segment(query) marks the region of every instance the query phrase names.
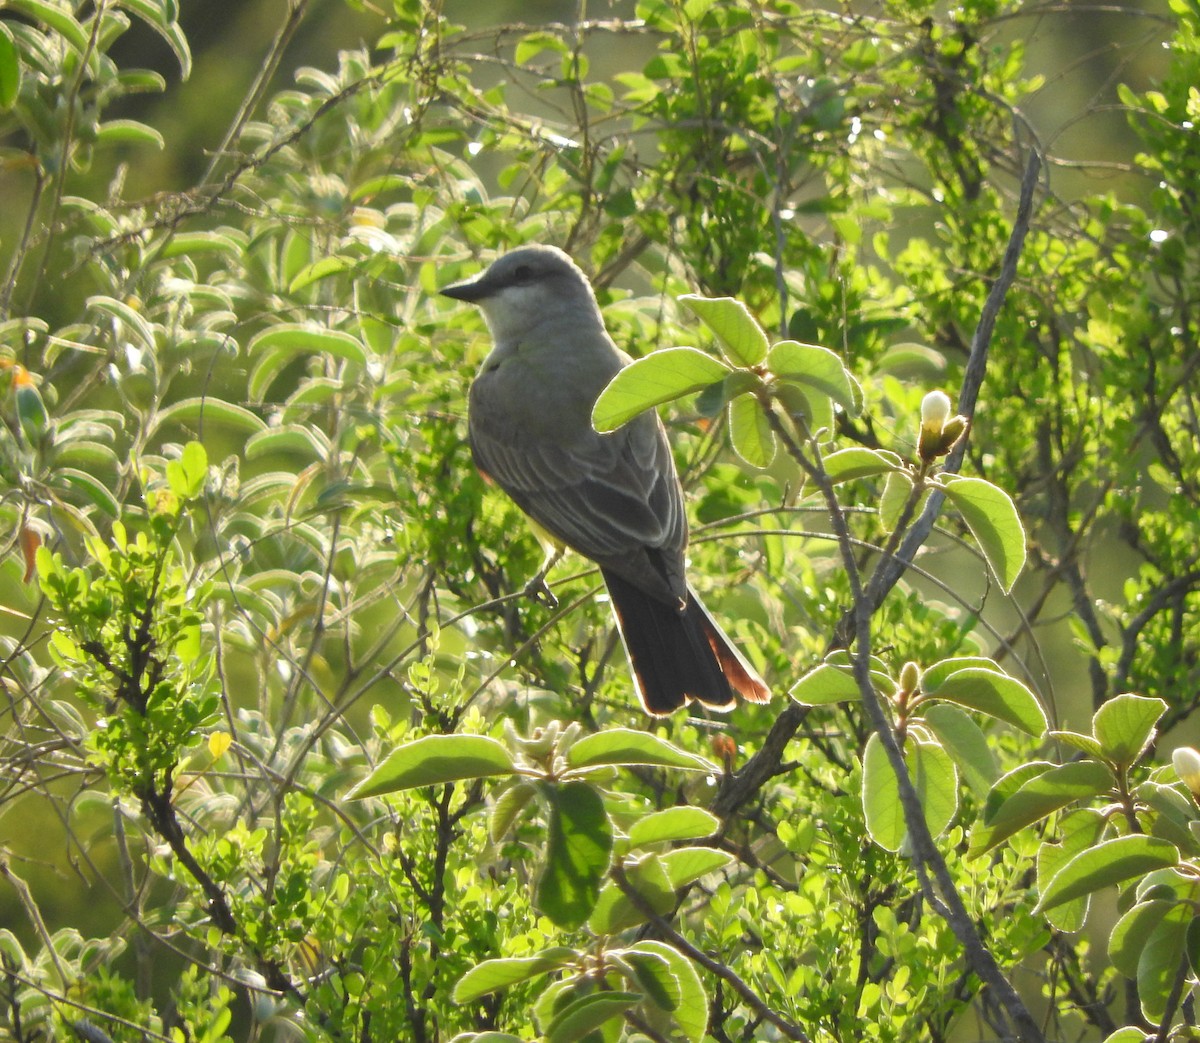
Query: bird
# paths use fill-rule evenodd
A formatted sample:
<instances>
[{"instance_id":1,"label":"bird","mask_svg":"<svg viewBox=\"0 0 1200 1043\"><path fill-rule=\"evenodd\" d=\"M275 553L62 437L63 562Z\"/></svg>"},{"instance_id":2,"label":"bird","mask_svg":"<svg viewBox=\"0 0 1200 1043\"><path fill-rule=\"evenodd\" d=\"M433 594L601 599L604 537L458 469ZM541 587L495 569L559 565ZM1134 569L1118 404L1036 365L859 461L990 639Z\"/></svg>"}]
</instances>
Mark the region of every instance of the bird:
<instances>
[{"instance_id":1,"label":"bird","mask_svg":"<svg viewBox=\"0 0 1200 1043\"><path fill-rule=\"evenodd\" d=\"M719 712L733 708L737 695L755 704L770 700L769 687L720 628L686 579L685 564L688 530L683 493L664 426L655 410L648 410L613 432L597 433L591 419L595 401L617 372L633 361L609 336L590 281L567 253L550 245L529 245L504 253L476 278L441 289L442 295L480 307L494 343L468 393L468 437L474 463L559 547L565 546L599 565L641 705L653 717L665 716L694 701ZM550 554L537 579L538 583L557 554Z\"/></svg>"}]
</instances>

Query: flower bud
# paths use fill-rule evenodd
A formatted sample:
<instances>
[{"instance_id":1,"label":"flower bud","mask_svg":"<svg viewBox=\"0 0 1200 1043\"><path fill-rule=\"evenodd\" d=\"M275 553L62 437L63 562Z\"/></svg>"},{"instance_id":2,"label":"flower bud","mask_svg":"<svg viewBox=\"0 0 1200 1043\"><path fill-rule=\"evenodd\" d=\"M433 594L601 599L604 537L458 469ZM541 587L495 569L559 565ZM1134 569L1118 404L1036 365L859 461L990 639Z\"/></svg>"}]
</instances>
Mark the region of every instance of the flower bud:
<instances>
[{"instance_id":1,"label":"flower bud","mask_svg":"<svg viewBox=\"0 0 1200 1043\"><path fill-rule=\"evenodd\" d=\"M917 691L920 683L920 667L914 662L909 661L905 663L901 671L900 678L900 688L903 693L913 693Z\"/></svg>"},{"instance_id":2,"label":"flower bud","mask_svg":"<svg viewBox=\"0 0 1200 1043\"><path fill-rule=\"evenodd\" d=\"M922 428L928 428L934 432L940 432L951 412L952 406L950 398L941 390L934 390L924 396L921 406L921 422Z\"/></svg>"},{"instance_id":3,"label":"flower bud","mask_svg":"<svg viewBox=\"0 0 1200 1043\"><path fill-rule=\"evenodd\" d=\"M1177 775L1194 795L1200 794L1200 752L1191 747L1179 747L1174 750L1172 757L1173 765Z\"/></svg>"}]
</instances>

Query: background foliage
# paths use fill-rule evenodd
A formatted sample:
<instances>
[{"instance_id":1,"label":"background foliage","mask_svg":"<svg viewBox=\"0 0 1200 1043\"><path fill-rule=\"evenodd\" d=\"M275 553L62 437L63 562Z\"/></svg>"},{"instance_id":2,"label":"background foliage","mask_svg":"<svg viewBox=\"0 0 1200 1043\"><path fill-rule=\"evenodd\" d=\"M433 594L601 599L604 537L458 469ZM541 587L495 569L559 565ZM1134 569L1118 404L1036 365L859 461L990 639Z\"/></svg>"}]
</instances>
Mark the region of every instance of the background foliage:
<instances>
[{"instance_id":1,"label":"background foliage","mask_svg":"<svg viewBox=\"0 0 1200 1043\"><path fill-rule=\"evenodd\" d=\"M1194 1030L1200 760L1183 749L1197 704L1198 236L1200 5L1104 12L1121 42L1067 66L1044 62L1046 34L1080 28L1057 4L978 0L951 9L917 0L860 5L654 0L500 24L426 0L289 6L239 90L228 128L204 123L221 91L185 95L200 6L165 0L5 0L0 6L0 685L3 689L0 1034L22 1043L44 1040L503 1040L1170 1039ZM475 474L464 442L465 387L488 346L480 318L435 296L501 251L529 240L562 244L594 277L613 337L636 356L687 344L718 366L666 412L694 518L691 572L709 605L776 690L775 701L716 720L643 718L589 565L570 557L552 575L558 609L521 596L540 554L513 506ZM1035 205L992 333L978 325L1012 234L1023 171ZM937 387L971 420L967 440L947 436L920 404ZM919 545L922 553L897 585L888 568ZM740 299L709 311L683 294Z\"/></svg>"}]
</instances>

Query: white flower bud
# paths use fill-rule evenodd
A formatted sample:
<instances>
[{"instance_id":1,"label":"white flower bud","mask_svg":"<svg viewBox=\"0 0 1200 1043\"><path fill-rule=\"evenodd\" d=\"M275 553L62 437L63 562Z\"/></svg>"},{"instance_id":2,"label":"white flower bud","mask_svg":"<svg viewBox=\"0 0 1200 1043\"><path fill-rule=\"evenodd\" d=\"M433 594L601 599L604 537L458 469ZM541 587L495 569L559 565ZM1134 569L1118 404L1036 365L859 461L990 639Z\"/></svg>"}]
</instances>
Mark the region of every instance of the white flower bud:
<instances>
[{"instance_id":1,"label":"white flower bud","mask_svg":"<svg viewBox=\"0 0 1200 1043\"><path fill-rule=\"evenodd\" d=\"M921 426L935 432L940 432L952 409L952 403L949 397L941 390L934 390L925 395L921 404Z\"/></svg>"},{"instance_id":2,"label":"white flower bud","mask_svg":"<svg viewBox=\"0 0 1200 1043\"><path fill-rule=\"evenodd\" d=\"M1173 765L1178 776L1193 793L1200 792L1200 752L1190 747L1179 747L1174 750L1172 757Z\"/></svg>"}]
</instances>

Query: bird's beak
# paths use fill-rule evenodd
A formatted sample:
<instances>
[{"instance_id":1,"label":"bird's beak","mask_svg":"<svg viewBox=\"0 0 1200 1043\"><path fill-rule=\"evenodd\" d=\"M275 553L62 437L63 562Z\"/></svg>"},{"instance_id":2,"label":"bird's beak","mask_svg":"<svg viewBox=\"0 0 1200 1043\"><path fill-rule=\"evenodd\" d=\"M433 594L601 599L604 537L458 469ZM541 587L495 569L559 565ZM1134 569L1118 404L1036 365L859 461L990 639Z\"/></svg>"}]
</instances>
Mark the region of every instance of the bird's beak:
<instances>
[{"instance_id":1,"label":"bird's beak","mask_svg":"<svg viewBox=\"0 0 1200 1043\"><path fill-rule=\"evenodd\" d=\"M488 296L492 290L492 286L487 282L486 273L471 281L455 284L444 288L439 291L440 295L446 296L457 300L474 303Z\"/></svg>"}]
</instances>

